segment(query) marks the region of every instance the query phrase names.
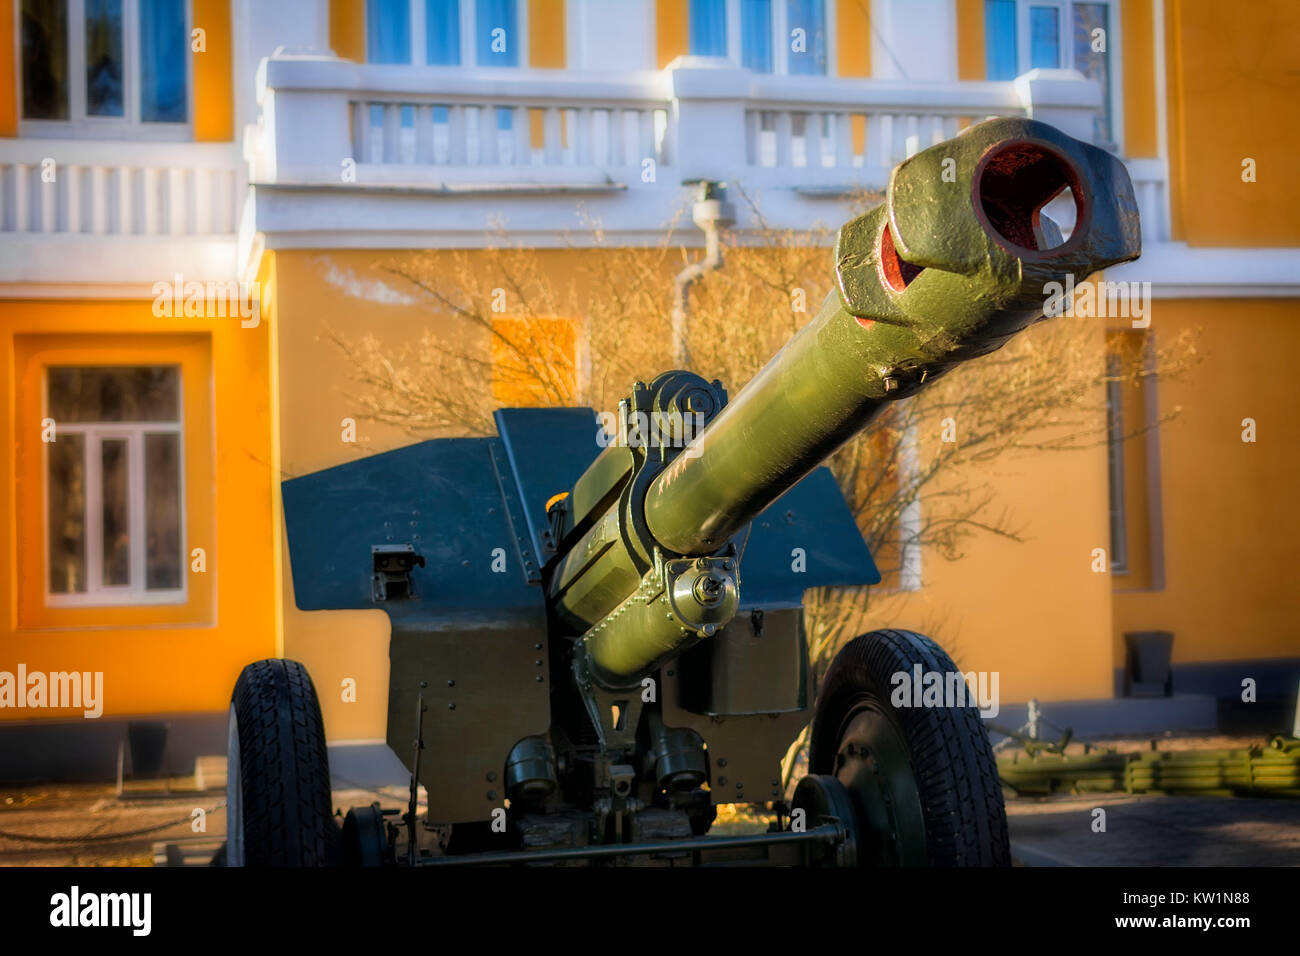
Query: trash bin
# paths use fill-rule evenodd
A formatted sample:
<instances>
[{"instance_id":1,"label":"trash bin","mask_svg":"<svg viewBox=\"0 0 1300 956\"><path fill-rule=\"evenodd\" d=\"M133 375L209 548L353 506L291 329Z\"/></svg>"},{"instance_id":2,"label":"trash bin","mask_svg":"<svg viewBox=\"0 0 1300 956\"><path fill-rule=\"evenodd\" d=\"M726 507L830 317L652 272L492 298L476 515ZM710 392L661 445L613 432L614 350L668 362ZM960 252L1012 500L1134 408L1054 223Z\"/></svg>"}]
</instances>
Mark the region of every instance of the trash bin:
<instances>
[{"instance_id":1,"label":"trash bin","mask_svg":"<svg viewBox=\"0 0 1300 956\"><path fill-rule=\"evenodd\" d=\"M1174 636L1172 632L1161 631L1125 632L1126 659L1124 687L1125 697L1167 697L1173 694L1171 661Z\"/></svg>"},{"instance_id":2,"label":"trash bin","mask_svg":"<svg viewBox=\"0 0 1300 956\"><path fill-rule=\"evenodd\" d=\"M131 759L132 779L149 779L159 777L163 769L166 742L169 726L168 722L148 721L129 721L127 729L128 742Z\"/></svg>"}]
</instances>

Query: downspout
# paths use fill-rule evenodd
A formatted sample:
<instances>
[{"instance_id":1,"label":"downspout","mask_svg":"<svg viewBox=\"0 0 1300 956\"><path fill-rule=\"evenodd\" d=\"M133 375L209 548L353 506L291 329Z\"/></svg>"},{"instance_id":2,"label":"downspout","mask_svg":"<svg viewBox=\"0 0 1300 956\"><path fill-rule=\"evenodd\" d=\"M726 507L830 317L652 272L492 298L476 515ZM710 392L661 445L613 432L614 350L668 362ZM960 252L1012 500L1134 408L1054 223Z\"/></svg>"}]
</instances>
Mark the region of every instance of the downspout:
<instances>
[{"instance_id":1,"label":"downspout","mask_svg":"<svg viewBox=\"0 0 1300 956\"><path fill-rule=\"evenodd\" d=\"M707 273L721 268L724 262L720 242L720 227L731 225L735 221L731 205L725 199L725 184L708 180L687 181L698 186L697 197L692 208L692 219L697 226L705 232L706 250L703 258L687 266L675 277L675 290L672 314L672 335L674 344L675 366L682 369L689 368L690 358L688 342L689 287Z\"/></svg>"}]
</instances>

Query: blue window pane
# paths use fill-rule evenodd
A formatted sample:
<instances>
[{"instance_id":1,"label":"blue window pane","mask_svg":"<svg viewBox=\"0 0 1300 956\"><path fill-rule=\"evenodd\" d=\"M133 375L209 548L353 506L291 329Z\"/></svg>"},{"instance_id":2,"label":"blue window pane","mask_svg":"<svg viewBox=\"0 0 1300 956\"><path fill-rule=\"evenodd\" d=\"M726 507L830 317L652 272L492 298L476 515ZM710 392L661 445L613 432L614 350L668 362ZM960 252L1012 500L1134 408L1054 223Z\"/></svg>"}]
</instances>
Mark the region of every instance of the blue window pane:
<instances>
[{"instance_id":1,"label":"blue window pane","mask_svg":"<svg viewBox=\"0 0 1300 956\"><path fill-rule=\"evenodd\" d=\"M475 0L476 57L479 66L518 66L518 46L521 41L517 27L517 0Z\"/></svg>"},{"instance_id":2,"label":"blue window pane","mask_svg":"<svg viewBox=\"0 0 1300 956\"><path fill-rule=\"evenodd\" d=\"M185 122L187 117L186 62L187 52L184 0L140 0L140 42L141 120L148 122Z\"/></svg>"},{"instance_id":3,"label":"blue window pane","mask_svg":"<svg viewBox=\"0 0 1300 956\"><path fill-rule=\"evenodd\" d=\"M726 57L727 51L725 0L691 0L689 7L689 52L694 55Z\"/></svg>"},{"instance_id":4,"label":"blue window pane","mask_svg":"<svg viewBox=\"0 0 1300 956\"><path fill-rule=\"evenodd\" d=\"M67 13L66 4L53 0L23 0L21 7L21 34L23 90L23 117L29 119L67 119L69 110Z\"/></svg>"},{"instance_id":5,"label":"blue window pane","mask_svg":"<svg viewBox=\"0 0 1300 956\"><path fill-rule=\"evenodd\" d=\"M1015 0L985 0L986 77L990 80L1009 80L1018 75L1017 60L1016 5Z\"/></svg>"},{"instance_id":6,"label":"blue window pane","mask_svg":"<svg viewBox=\"0 0 1300 956\"><path fill-rule=\"evenodd\" d=\"M790 43L789 64L789 74L822 75L826 73L827 50L824 0L787 0L787 29L790 33L784 41ZM795 34L795 30L802 30L803 34Z\"/></svg>"},{"instance_id":7,"label":"blue window pane","mask_svg":"<svg viewBox=\"0 0 1300 956\"><path fill-rule=\"evenodd\" d=\"M409 0L366 0L366 41L368 62L380 64L401 64L410 63L411 59Z\"/></svg>"},{"instance_id":8,"label":"blue window pane","mask_svg":"<svg viewBox=\"0 0 1300 956\"><path fill-rule=\"evenodd\" d=\"M741 22L742 66L757 72L771 72L773 68L772 43L772 15L771 0L741 0Z\"/></svg>"},{"instance_id":9,"label":"blue window pane","mask_svg":"<svg viewBox=\"0 0 1300 956\"><path fill-rule=\"evenodd\" d=\"M1039 7L1030 7L1030 68L1056 68L1060 66L1060 33L1059 10L1054 7Z\"/></svg>"},{"instance_id":10,"label":"blue window pane","mask_svg":"<svg viewBox=\"0 0 1300 956\"><path fill-rule=\"evenodd\" d=\"M1108 31L1108 7L1105 3L1073 3L1072 44L1073 66L1086 76L1099 82L1102 93L1102 112L1094 118L1094 136L1096 143L1112 143L1111 90L1108 53L1094 51L1094 32L1101 29L1103 37Z\"/></svg>"},{"instance_id":11,"label":"blue window pane","mask_svg":"<svg viewBox=\"0 0 1300 956\"><path fill-rule=\"evenodd\" d=\"M85 9L86 51L86 106L89 116L124 116L122 53L123 48L122 19L122 0L86 0Z\"/></svg>"},{"instance_id":12,"label":"blue window pane","mask_svg":"<svg viewBox=\"0 0 1300 956\"><path fill-rule=\"evenodd\" d=\"M426 0L426 60L429 65L456 65L460 63L460 21L459 0Z\"/></svg>"}]
</instances>

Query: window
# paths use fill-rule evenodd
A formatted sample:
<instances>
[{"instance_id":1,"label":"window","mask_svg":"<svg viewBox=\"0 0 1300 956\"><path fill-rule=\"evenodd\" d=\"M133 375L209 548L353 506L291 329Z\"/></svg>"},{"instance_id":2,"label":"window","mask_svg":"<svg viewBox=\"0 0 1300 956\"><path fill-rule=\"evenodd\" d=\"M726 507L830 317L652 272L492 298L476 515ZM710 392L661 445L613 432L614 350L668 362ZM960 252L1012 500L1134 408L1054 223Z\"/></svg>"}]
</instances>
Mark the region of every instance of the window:
<instances>
[{"instance_id":1,"label":"window","mask_svg":"<svg viewBox=\"0 0 1300 956\"><path fill-rule=\"evenodd\" d=\"M188 5L182 0L22 0L19 11L21 52L22 120L41 134L105 135L130 127L133 136L147 129L163 136L183 137L190 114L189 87Z\"/></svg>"},{"instance_id":2,"label":"window","mask_svg":"<svg viewBox=\"0 0 1300 956\"><path fill-rule=\"evenodd\" d=\"M1115 93L1111 76L1112 64L1118 62L1114 42L1110 0L1071 3L1066 0L985 0L985 31L986 75L989 80L1009 80L1032 69L1073 68L1101 85L1103 109L1095 122L1094 139L1098 144L1115 150Z\"/></svg>"},{"instance_id":3,"label":"window","mask_svg":"<svg viewBox=\"0 0 1300 956\"><path fill-rule=\"evenodd\" d=\"M727 56L726 0L691 0L688 15L689 51L691 55L721 57Z\"/></svg>"},{"instance_id":4,"label":"window","mask_svg":"<svg viewBox=\"0 0 1300 956\"><path fill-rule=\"evenodd\" d=\"M756 72L773 72L772 32L772 0L740 0L741 24L741 66Z\"/></svg>"},{"instance_id":5,"label":"window","mask_svg":"<svg viewBox=\"0 0 1300 956\"><path fill-rule=\"evenodd\" d=\"M1124 573L1128 571L1126 513L1124 496L1125 488L1123 392L1123 379L1120 354L1110 354L1106 356L1107 372L1106 382L1108 441L1109 514L1111 550L1110 555L1110 567L1112 572Z\"/></svg>"},{"instance_id":6,"label":"window","mask_svg":"<svg viewBox=\"0 0 1300 956\"><path fill-rule=\"evenodd\" d=\"M1002 81L1014 79L1019 72L1016 39L1016 0L985 0L986 79Z\"/></svg>"},{"instance_id":7,"label":"window","mask_svg":"<svg viewBox=\"0 0 1300 956\"><path fill-rule=\"evenodd\" d=\"M1057 69L1061 67L1061 24L1060 9L1054 6L1032 5L1029 8L1029 68Z\"/></svg>"},{"instance_id":8,"label":"window","mask_svg":"<svg viewBox=\"0 0 1300 956\"><path fill-rule=\"evenodd\" d=\"M786 0L786 27L783 40L788 46L788 70L789 74L822 75L827 74L827 44L824 0ZM803 31L796 37L795 30Z\"/></svg>"},{"instance_id":9,"label":"window","mask_svg":"<svg viewBox=\"0 0 1300 956\"><path fill-rule=\"evenodd\" d=\"M460 13L458 0L426 0L426 62L431 65L455 65L460 63Z\"/></svg>"},{"instance_id":10,"label":"window","mask_svg":"<svg viewBox=\"0 0 1300 956\"><path fill-rule=\"evenodd\" d=\"M481 66L517 66L519 62L520 35L517 24L517 0L475 0L475 13L476 63Z\"/></svg>"},{"instance_id":11,"label":"window","mask_svg":"<svg viewBox=\"0 0 1300 956\"><path fill-rule=\"evenodd\" d=\"M1126 330L1106 331L1106 370L1110 520L1110 564L1117 590L1159 589L1164 586L1163 534L1160 494L1160 460L1158 392L1155 372L1155 346L1151 333Z\"/></svg>"},{"instance_id":12,"label":"window","mask_svg":"<svg viewBox=\"0 0 1300 956\"><path fill-rule=\"evenodd\" d=\"M785 74L824 75L828 73L828 53L829 47L825 0L691 0L688 10L689 52L693 55L726 57L754 72Z\"/></svg>"},{"instance_id":13,"label":"window","mask_svg":"<svg viewBox=\"0 0 1300 956\"><path fill-rule=\"evenodd\" d=\"M411 62L411 37L410 5L408 0L368 0L366 12L366 41L368 62L383 64L405 64Z\"/></svg>"},{"instance_id":14,"label":"window","mask_svg":"<svg viewBox=\"0 0 1300 956\"><path fill-rule=\"evenodd\" d=\"M521 66L524 35L519 0L366 0L365 17L367 62L380 64L512 66Z\"/></svg>"},{"instance_id":15,"label":"window","mask_svg":"<svg viewBox=\"0 0 1300 956\"><path fill-rule=\"evenodd\" d=\"M180 369L176 366L51 366L46 369L46 417L53 420L55 440L46 444L45 493L47 524L47 603L51 605L88 605L181 602L185 600Z\"/></svg>"}]
</instances>

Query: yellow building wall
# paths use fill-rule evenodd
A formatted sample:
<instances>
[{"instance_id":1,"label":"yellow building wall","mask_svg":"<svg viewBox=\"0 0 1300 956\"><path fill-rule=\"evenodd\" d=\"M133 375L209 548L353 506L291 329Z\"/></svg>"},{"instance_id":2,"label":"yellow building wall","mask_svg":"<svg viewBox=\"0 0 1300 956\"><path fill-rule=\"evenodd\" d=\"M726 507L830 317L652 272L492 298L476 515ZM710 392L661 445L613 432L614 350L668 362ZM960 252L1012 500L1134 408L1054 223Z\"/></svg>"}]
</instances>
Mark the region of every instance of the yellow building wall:
<instances>
[{"instance_id":1,"label":"yellow building wall","mask_svg":"<svg viewBox=\"0 0 1300 956\"><path fill-rule=\"evenodd\" d=\"M836 55L838 75L846 77L868 77L872 75L870 5L866 0L843 0L836 6Z\"/></svg>"},{"instance_id":2,"label":"yellow building wall","mask_svg":"<svg viewBox=\"0 0 1300 956\"><path fill-rule=\"evenodd\" d=\"M194 87L194 137L196 141L231 141L234 137L233 57L230 0L191 0L192 27L204 30L204 50L200 52L191 47L192 71Z\"/></svg>"},{"instance_id":3,"label":"yellow building wall","mask_svg":"<svg viewBox=\"0 0 1300 956\"><path fill-rule=\"evenodd\" d=\"M986 76L986 65L984 11L984 0L956 0L958 80L984 80Z\"/></svg>"},{"instance_id":4,"label":"yellow building wall","mask_svg":"<svg viewBox=\"0 0 1300 956\"><path fill-rule=\"evenodd\" d=\"M355 367L330 339L332 329L354 341L369 334L390 349L417 338L426 327L439 334L464 335L463 324L437 320L422 304L390 300L412 292L382 269L386 253L280 251L275 254L276 293L274 307L276 332L280 473L285 480L419 441L398 428L366 422L348 396L359 389L349 377ZM374 739L386 736L389 620L380 610L300 611L295 601L286 534L280 548L282 567L283 654L306 665L321 699L327 735L332 739ZM344 419L356 421L356 444L343 442ZM355 681L355 701L344 702L341 683L349 678ZM275 519L283 531L283 517L278 510Z\"/></svg>"},{"instance_id":5,"label":"yellow building wall","mask_svg":"<svg viewBox=\"0 0 1300 956\"><path fill-rule=\"evenodd\" d=\"M0 416L5 438L0 454L6 496L0 511L0 609L0 669L12 670L21 662L33 671L103 671L105 717L226 710L238 671L248 662L275 655L275 621L268 351L266 325L241 329L238 318L155 318L151 301L6 301L0 302ZM33 397L39 398L40 376L32 358L117 364L174 356L185 368L186 548L205 547L208 568L204 574L189 572L190 605L56 610L20 602L20 594L39 597L45 576L40 532L45 522L43 496L33 485L40 477L40 414L33 414ZM4 708L0 720L32 720L33 711ZM35 715L44 718L80 716L80 712L49 709Z\"/></svg>"},{"instance_id":6,"label":"yellow building wall","mask_svg":"<svg viewBox=\"0 0 1300 956\"><path fill-rule=\"evenodd\" d=\"M1131 158L1156 157L1158 153L1156 105L1154 18L1152 0L1128 0L1120 5L1119 14L1122 47L1124 155Z\"/></svg>"},{"instance_id":7,"label":"yellow building wall","mask_svg":"<svg viewBox=\"0 0 1300 956\"><path fill-rule=\"evenodd\" d=\"M529 66L535 68L563 68L566 64L566 23L565 0L530 0L528 22Z\"/></svg>"},{"instance_id":8,"label":"yellow building wall","mask_svg":"<svg viewBox=\"0 0 1300 956\"><path fill-rule=\"evenodd\" d=\"M687 0L656 0L656 46L658 67L662 69L675 58L688 53L689 36Z\"/></svg>"},{"instance_id":9,"label":"yellow building wall","mask_svg":"<svg viewBox=\"0 0 1300 956\"><path fill-rule=\"evenodd\" d=\"M1006 525L1025 538L1020 542L985 534L969 538L955 563L925 548L922 554L922 587L915 592L873 593L864 630L894 626L920 631L939 641L963 670L998 672L1002 703L1112 697L1111 575L1092 571L1093 548L1109 548L1108 482L1105 446L1073 451L1049 451L1027 456L1004 456L975 478L976 483L987 481L995 495L983 516L992 520L1005 514ZM1104 333L1100 325L1082 342L1080 360L1104 364ZM937 421L919 428L921 461L928 460L940 439L942 424ZM1101 389L1095 397L1097 424L1104 422Z\"/></svg>"},{"instance_id":10,"label":"yellow building wall","mask_svg":"<svg viewBox=\"0 0 1300 956\"><path fill-rule=\"evenodd\" d=\"M1174 238L1200 247L1300 246L1300 179L1294 173L1294 158L1300 150L1300 127L1293 121L1300 88L1300 5L1290 0L1261 0L1248 8L1207 0L1168 0L1165 4L1172 215ZM1254 159L1256 183L1243 182L1243 160Z\"/></svg>"},{"instance_id":11,"label":"yellow building wall","mask_svg":"<svg viewBox=\"0 0 1300 956\"><path fill-rule=\"evenodd\" d=\"M14 0L0 0L0 137L12 137L17 135L19 106L18 99L19 66L16 56Z\"/></svg>"},{"instance_id":12,"label":"yellow building wall","mask_svg":"<svg viewBox=\"0 0 1300 956\"><path fill-rule=\"evenodd\" d=\"M364 63L366 57L365 28L365 0L330 0L329 15L330 47L338 57Z\"/></svg>"},{"instance_id":13,"label":"yellow building wall","mask_svg":"<svg viewBox=\"0 0 1300 956\"><path fill-rule=\"evenodd\" d=\"M1242 300L1160 300L1153 311L1152 329L1157 336L1172 337L1185 328L1200 328L1197 350L1204 359L1186 378L1161 382L1157 388L1162 413L1179 407L1179 416L1159 429L1166 587L1160 590L1119 591L1114 595L1116 660L1121 663L1124 631L1167 630L1174 632L1174 664L1300 655L1295 568L1300 565L1300 501L1295 490L1300 469L1300 421L1293 356L1300 347L1300 304L1293 300ZM1243 420L1255 419L1258 439L1253 443L1242 442Z\"/></svg>"}]
</instances>

